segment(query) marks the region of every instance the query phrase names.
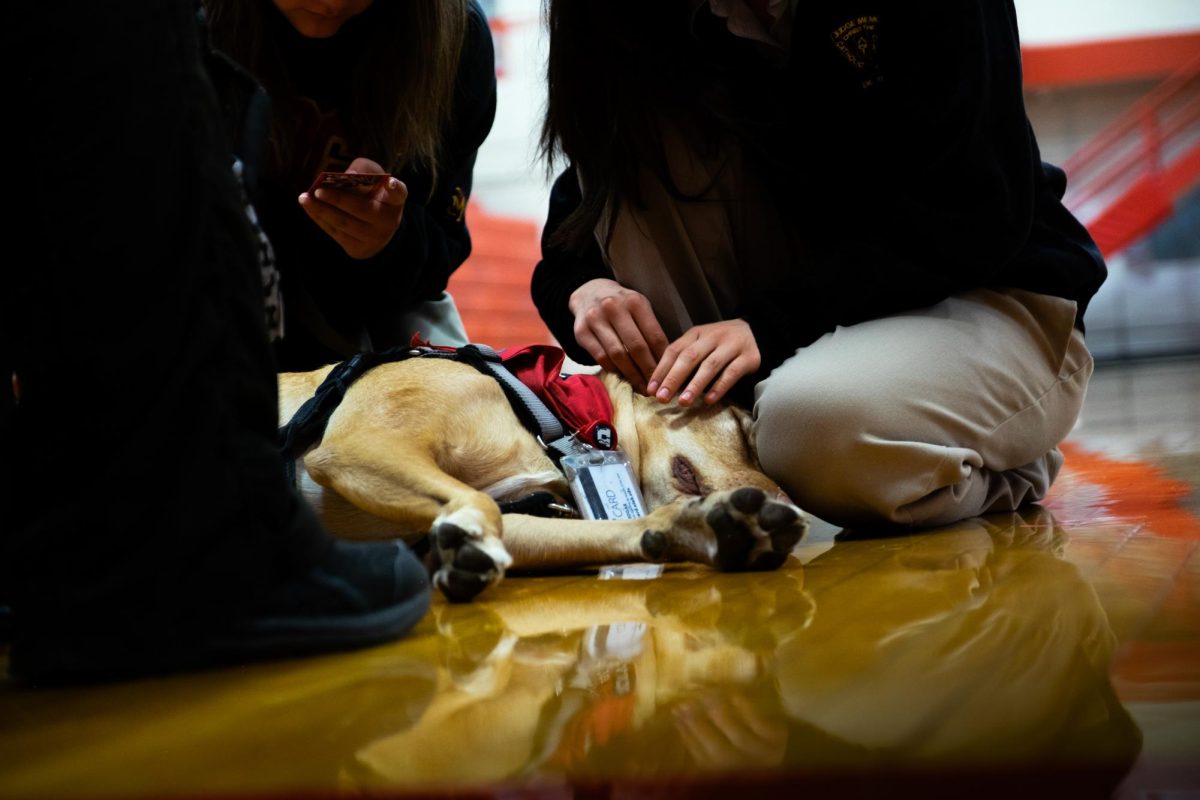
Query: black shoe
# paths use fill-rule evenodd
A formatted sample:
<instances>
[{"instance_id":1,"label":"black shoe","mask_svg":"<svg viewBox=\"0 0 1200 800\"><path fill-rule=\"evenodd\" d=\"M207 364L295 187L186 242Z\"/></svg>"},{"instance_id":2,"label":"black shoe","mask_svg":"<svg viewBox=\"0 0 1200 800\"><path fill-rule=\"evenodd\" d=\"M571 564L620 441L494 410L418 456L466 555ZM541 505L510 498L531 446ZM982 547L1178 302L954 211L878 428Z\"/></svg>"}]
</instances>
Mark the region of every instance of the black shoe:
<instances>
[{"instance_id":1,"label":"black shoe","mask_svg":"<svg viewBox=\"0 0 1200 800\"><path fill-rule=\"evenodd\" d=\"M229 630L213 635L208 642L215 656L236 660L279 657L352 649L388 641L403 635L419 621L429 607L431 591L427 571L406 546L398 542L355 543L331 540L329 549L307 574L272 590L255 613L236 622Z\"/></svg>"},{"instance_id":2,"label":"black shoe","mask_svg":"<svg viewBox=\"0 0 1200 800\"><path fill-rule=\"evenodd\" d=\"M16 616L15 635L10 654L9 673L25 684L42 685L124 679L259 660L336 652L384 643L400 637L416 625L429 607L431 592L425 568L403 544L396 542L354 543L332 540L307 573L269 589L249 611L212 630L187 631L159 625L149 628L114 619L110 626L100 626L92 617L81 623L51 622L40 617Z\"/></svg>"}]
</instances>

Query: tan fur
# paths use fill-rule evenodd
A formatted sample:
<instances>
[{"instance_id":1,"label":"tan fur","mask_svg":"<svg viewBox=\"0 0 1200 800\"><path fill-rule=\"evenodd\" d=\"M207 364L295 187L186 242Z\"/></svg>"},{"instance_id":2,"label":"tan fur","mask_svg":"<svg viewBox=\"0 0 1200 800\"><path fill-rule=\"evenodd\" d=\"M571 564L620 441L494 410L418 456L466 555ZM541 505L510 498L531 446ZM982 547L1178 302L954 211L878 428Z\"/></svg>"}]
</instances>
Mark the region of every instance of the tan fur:
<instances>
[{"instance_id":1,"label":"tan fur","mask_svg":"<svg viewBox=\"0 0 1200 800\"><path fill-rule=\"evenodd\" d=\"M665 406L633 392L629 384L610 374L602 377L614 405L614 427L639 479L649 514L640 520L599 522L501 514L497 503L543 489L568 502L569 487L538 443L521 425L496 381L466 365L442 360L417 359L381 365L356 381L331 417L321 442L302 457L308 496L332 533L353 538L401 537L411 542L432 533L437 559L435 581L452 599L465 599L501 577L509 564L522 569L561 569L591 564L654 560L684 560L717 565L728 570L776 567L805 530L802 516L759 469L748 440L748 415L728 405L689 410L673 404ZM313 373L279 375L280 419L289 419L330 371L326 367ZM766 493L762 511L736 507L732 493L747 487ZM714 532L711 521L721 521L724 538Z\"/></svg>"}]
</instances>

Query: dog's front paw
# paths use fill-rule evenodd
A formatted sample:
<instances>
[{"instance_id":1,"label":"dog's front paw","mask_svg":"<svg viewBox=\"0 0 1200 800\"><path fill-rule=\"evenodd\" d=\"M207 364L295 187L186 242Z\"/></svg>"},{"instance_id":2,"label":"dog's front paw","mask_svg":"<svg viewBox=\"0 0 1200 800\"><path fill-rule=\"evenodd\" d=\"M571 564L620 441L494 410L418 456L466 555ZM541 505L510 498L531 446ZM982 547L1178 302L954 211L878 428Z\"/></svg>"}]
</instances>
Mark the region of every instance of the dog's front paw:
<instances>
[{"instance_id":1,"label":"dog's front paw","mask_svg":"<svg viewBox=\"0 0 1200 800\"><path fill-rule=\"evenodd\" d=\"M756 488L741 488L725 496L713 495L709 497L710 507L705 515L705 521L715 537L717 546L712 564L722 571L757 570L775 569L782 564L807 531L807 524L800 510L793 505L768 499L764 491Z\"/></svg>"},{"instance_id":2,"label":"dog's front paw","mask_svg":"<svg viewBox=\"0 0 1200 800\"><path fill-rule=\"evenodd\" d=\"M435 520L431 530L432 546L436 567L432 579L435 586L439 588L447 599L453 602L464 602L473 598L489 586L499 581L512 560L497 535L485 533L483 515L473 508L462 508Z\"/></svg>"},{"instance_id":3,"label":"dog's front paw","mask_svg":"<svg viewBox=\"0 0 1200 800\"><path fill-rule=\"evenodd\" d=\"M642 536L642 548L647 557L657 560L690 560L709 564L723 571L764 570L775 569L784 563L792 550L807 531L807 523L801 511L793 505L769 499L764 490L747 487L735 490L715 493L691 501L679 508L667 530L648 529Z\"/></svg>"}]
</instances>

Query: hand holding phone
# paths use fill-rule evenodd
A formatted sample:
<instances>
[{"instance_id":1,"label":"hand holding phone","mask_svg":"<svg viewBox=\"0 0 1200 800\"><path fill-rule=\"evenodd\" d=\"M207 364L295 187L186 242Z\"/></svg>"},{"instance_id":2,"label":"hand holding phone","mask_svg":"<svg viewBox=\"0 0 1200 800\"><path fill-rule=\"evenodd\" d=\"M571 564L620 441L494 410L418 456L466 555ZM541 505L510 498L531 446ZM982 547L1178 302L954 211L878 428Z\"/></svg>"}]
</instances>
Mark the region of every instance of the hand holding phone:
<instances>
[{"instance_id":1,"label":"hand holding phone","mask_svg":"<svg viewBox=\"0 0 1200 800\"><path fill-rule=\"evenodd\" d=\"M344 173L324 172L319 175L309 190L299 196L298 201L309 217L354 259L368 259L384 250L400 226L407 197L407 186L384 170L379 164L367 158L356 158Z\"/></svg>"},{"instance_id":2,"label":"hand holding phone","mask_svg":"<svg viewBox=\"0 0 1200 800\"><path fill-rule=\"evenodd\" d=\"M357 190L361 193L368 193L376 187L382 181L390 177L387 173L334 172L322 171L307 191L309 195L313 194L320 188L339 190Z\"/></svg>"}]
</instances>

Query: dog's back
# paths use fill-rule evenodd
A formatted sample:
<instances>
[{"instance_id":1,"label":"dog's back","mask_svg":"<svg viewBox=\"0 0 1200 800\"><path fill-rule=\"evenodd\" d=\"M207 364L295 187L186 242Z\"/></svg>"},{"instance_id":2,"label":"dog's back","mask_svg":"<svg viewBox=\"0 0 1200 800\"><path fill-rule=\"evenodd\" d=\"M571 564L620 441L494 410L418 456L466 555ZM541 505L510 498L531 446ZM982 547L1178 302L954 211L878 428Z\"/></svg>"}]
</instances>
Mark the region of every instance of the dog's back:
<instances>
[{"instance_id":1,"label":"dog's back","mask_svg":"<svg viewBox=\"0 0 1200 800\"><path fill-rule=\"evenodd\" d=\"M538 443L519 422L498 382L467 365L442 359L414 359L384 364L364 374L354 383L328 421L324 440L301 460L303 468L297 470L302 490L331 530L348 538L376 538L398 535L410 540L428 534L429 529L397 530L394 515L382 519L349 502L331 487L330 462L350 451L362 463L380 459L429 471L438 471L498 501L513 499L538 490L548 490L562 498L570 497L564 479ZM284 373L279 376L280 420L290 419L331 370L327 367L308 373ZM332 454L325 442L337 442L338 454ZM432 522L422 516L415 523Z\"/></svg>"}]
</instances>

